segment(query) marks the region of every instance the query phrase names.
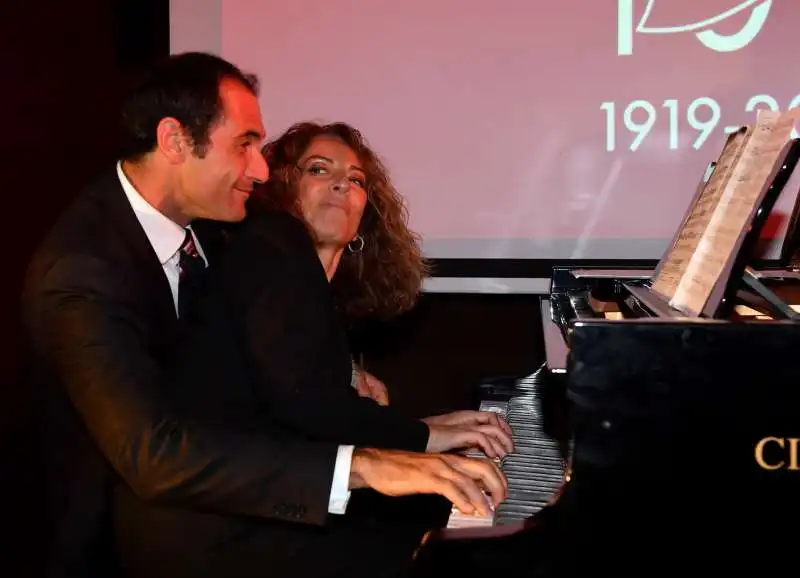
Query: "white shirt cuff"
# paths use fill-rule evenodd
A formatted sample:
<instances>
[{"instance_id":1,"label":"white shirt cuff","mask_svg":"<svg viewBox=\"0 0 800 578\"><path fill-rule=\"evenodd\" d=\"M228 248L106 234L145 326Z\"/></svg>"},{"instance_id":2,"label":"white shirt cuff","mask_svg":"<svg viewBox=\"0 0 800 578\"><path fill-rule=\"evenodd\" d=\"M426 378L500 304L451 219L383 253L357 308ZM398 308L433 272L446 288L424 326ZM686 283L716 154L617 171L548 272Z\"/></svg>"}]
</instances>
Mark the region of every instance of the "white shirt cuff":
<instances>
[{"instance_id":1,"label":"white shirt cuff","mask_svg":"<svg viewBox=\"0 0 800 578\"><path fill-rule=\"evenodd\" d=\"M332 514L344 514L350 497L349 482L354 446L338 446L337 455L329 501L328 512Z\"/></svg>"}]
</instances>

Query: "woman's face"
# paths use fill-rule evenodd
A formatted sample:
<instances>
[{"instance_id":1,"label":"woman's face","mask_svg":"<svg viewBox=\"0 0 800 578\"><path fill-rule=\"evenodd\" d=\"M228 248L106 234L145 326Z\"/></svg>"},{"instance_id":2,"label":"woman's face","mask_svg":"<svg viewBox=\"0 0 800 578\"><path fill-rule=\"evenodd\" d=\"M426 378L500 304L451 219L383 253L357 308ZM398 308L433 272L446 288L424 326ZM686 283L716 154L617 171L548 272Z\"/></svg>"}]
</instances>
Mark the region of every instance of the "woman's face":
<instances>
[{"instance_id":1,"label":"woman's face","mask_svg":"<svg viewBox=\"0 0 800 578\"><path fill-rule=\"evenodd\" d=\"M298 185L298 197L303 215L314 231L320 244L344 247L356 237L367 200L365 173L356 154L340 140L334 137L321 136L314 139L302 156L298 165L302 172Z\"/></svg>"}]
</instances>

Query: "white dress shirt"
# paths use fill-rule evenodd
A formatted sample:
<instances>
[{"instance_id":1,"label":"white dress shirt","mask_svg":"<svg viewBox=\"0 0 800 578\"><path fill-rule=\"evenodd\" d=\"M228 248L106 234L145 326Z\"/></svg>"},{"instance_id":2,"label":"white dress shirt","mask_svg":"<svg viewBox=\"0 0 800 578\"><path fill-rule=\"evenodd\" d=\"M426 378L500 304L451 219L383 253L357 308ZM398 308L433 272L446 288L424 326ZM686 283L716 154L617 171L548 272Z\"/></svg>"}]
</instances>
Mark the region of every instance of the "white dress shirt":
<instances>
[{"instance_id":1,"label":"white dress shirt","mask_svg":"<svg viewBox=\"0 0 800 578\"><path fill-rule=\"evenodd\" d=\"M179 251L185 239L185 229L168 218L147 202L138 192L123 172L121 162L117 166L117 173L123 189L137 218L161 264L170 286L177 316L178 312L178 293L180 273L179 261L180 257ZM329 504L328 512L334 514L344 514L350 497L349 478L354 446L338 446ZM192 231L196 248L207 265L207 259L197 238Z\"/></svg>"}]
</instances>

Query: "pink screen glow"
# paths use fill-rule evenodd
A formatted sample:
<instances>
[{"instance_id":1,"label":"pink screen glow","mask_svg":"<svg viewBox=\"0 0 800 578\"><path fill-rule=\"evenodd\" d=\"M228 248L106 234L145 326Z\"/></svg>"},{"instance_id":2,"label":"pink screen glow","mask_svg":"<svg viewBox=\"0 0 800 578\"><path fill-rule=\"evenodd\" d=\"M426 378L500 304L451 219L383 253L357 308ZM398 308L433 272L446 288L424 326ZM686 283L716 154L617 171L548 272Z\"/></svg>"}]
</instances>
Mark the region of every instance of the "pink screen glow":
<instances>
[{"instance_id":1,"label":"pink screen glow","mask_svg":"<svg viewBox=\"0 0 800 578\"><path fill-rule=\"evenodd\" d=\"M484 2L406 0L394 2L283 0L221 0L220 54L262 78L261 102L267 130L274 136L299 120L346 121L358 127L387 163L397 187L408 201L412 227L423 235L426 254L435 257L596 258L659 258L680 222L707 164L715 158L726 137L725 128L754 121L756 108L786 108L800 104L794 40L800 19L800 3L774 0L611 0L575 3L540 0Z\"/></svg>"}]
</instances>

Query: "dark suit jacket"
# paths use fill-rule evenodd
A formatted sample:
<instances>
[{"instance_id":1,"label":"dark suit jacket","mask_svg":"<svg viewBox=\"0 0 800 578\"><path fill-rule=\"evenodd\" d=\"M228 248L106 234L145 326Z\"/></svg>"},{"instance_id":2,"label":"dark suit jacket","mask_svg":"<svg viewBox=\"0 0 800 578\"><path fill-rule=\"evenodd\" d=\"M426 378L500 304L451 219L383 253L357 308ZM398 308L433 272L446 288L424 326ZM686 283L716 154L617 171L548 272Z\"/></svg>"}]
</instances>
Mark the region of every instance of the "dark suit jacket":
<instances>
[{"instance_id":1,"label":"dark suit jacket","mask_svg":"<svg viewBox=\"0 0 800 578\"><path fill-rule=\"evenodd\" d=\"M249 419L252 425L266 420L312 439L360 446L425 451L429 428L422 422L359 396L350 384L352 367L347 335L336 308L329 283L306 228L298 219L281 212L257 213L251 209L249 217L231 235L224 254L216 262L187 339L176 368L182 382L194 395L195 402L203 395L208 414L232 413Z\"/></svg>"},{"instance_id":2,"label":"dark suit jacket","mask_svg":"<svg viewBox=\"0 0 800 578\"><path fill-rule=\"evenodd\" d=\"M223 415L204 424L202 411L193 412L191 401L165 379L164 368L181 334L166 277L121 188L114 170L110 170L85 190L60 219L36 253L29 268L23 296L23 314L47 429L44 439L50 462L48 477L60 523L60 550L56 556L63 575L106 575L107 569L91 565L100 560L98 548L111 533L106 521L133 534L116 538L132 541L149 531L157 534L146 538L168 551L181 549L180 528L229 538L245 524L266 519L299 521L319 525L325 523L336 450L335 443L316 443L237 423ZM158 529L145 514L151 510L169 513L170 523ZM151 551L141 559L156 564L160 553ZM151 567L143 575L158 576L164 567ZM213 254L214 243L200 237L205 250Z\"/></svg>"}]
</instances>

